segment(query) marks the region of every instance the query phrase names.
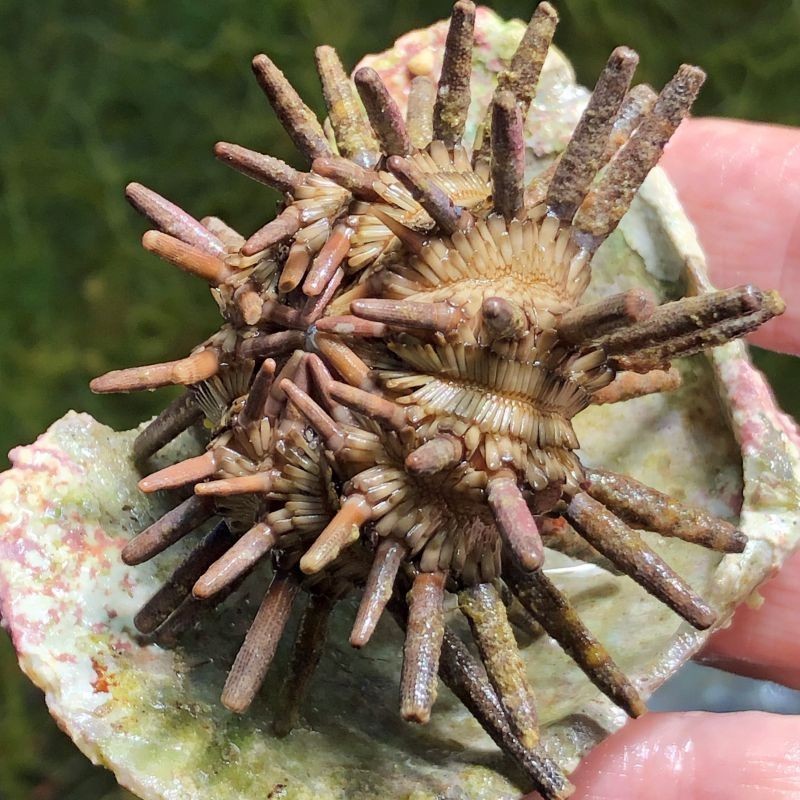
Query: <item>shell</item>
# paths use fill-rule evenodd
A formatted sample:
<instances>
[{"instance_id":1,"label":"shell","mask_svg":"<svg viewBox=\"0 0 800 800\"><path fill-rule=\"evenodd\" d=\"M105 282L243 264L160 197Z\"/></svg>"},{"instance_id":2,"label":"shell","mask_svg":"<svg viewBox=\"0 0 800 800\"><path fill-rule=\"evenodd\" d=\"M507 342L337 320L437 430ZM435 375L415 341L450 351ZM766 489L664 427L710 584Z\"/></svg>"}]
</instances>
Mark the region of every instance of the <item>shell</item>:
<instances>
[{"instance_id":1,"label":"shell","mask_svg":"<svg viewBox=\"0 0 800 800\"><path fill-rule=\"evenodd\" d=\"M225 361L235 354L236 358L256 354L265 355L259 335L252 338L256 341L253 345L247 337L239 339L234 328L225 328L189 359L148 370L144 376L148 386L173 381L199 386L203 408L214 426L214 438L207 455L180 463L142 481L143 488L152 490L208 477L230 481L231 478L241 482L266 477L269 484L261 492L271 492L285 509L301 507L300 517L310 519L304 515L311 501L323 511L313 514L309 537L316 537L323 530L317 541L310 545L295 523L291 539L280 548L287 563L277 562L277 574L222 695L229 707L242 711L258 687L263 670L255 686L250 685L243 706L236 677L246 673L236 669L252 657L253 652L261 652L263 656L265 646L274 649L276 638L285 623L285 615L303 580L306 588L322 600L317 610L324 616L327 613L324 598L336 599L339 593L339 578L358 581L361 567L358 566L359 556L351 558L353 552L357 553L362 545L357 544L355 550L348 550L343 565L335 557L352 538L354 520L358 524L391 496L390 491L398 492L402 510L402 494L406 471L401 467L404 459L407 461L416 452L423 467L431 457L428 450L423 458L420 446L432 440L438 443L434 461L439 451L453 446L460 454L463 448L479 454L479 463L489 466L489 474L498 473L489 483L487 499L499 526L506 532L506 542L526 570L535 570L538 564L526 565L525 558L537 558L531 550L520 547L513 537L518 525L509 525L505 514L510 514L511 522L524 524L528 512L514 500L513 471L510 479L503 470L510 471L509 466L524 475L529 486L540 491L537 495L543 503L546 496L549 504L538 511L562 510L560 503L566 504L574 527L591 534L593 503L581 490L589 485L602 484L606 477L596 472L583 473L580 463L570 454L578 444L571 429L562 425L587 404L587 397L603 389L612 376L607 364L612 368L632 365L625 358L633 358L633 366L636 366L636 357L624 355L633 351L614 347L612 331L606 339L601 339L604 350L575 351L573 354L554 353L552 337L546 346L538 339L575 305L576 299L583 291L589 275L585 270L585 259L580 261L583 246L578 238L572 245L566 237L562 245L557 224L535 215L528 222L505 222L499 216L487 219L485 233L479 220L475 229L481 233L484 247L494 241L499 253L504 247L507 235L513 252L515 239L524 242L527 236L545 242L543 251L550 254L545 257L564 265L563 278L550 267L543 271L534 263L534 273L520 286L511 285L505 290L506 296L520 299L522 331L533 322L542 333L528 345L523 335L519 344L503 344L504 340L520 338L508 335L499 336L502 346L499 358L508 358L509 353L518 354L519 348L533 347L535 358L524 357L520 363L524 366L529 360L546 365L544 379L534 371L523 375L525 386L543 386L540 396L530 389L521 392L532 397L537 410L531 423L538 431L529 441L531 447L538 446L540 449L530 451L534 455L528 457L515 442L522 437L508 427L509 415L502 413L503 405L495 403L492 407L501 409L495 414L495 421L481 428L474 408L481 398L457 395L450 405L438 405L443 393L452 392L452 376L455 375L460 382L473 385L488 379L480 376L480 370L489 369L491 386L501 397L519 394L520 376L507 373L500 378L500 367L470 364L464 341L473 346L492 341L492 330L487 328L487 295L478 297L476 306L473 292L467 292L462 299L449 289L443 296L439 287L430 298L425 282L431 270L441 269L443 255L445 261L452 260L456 251L464 258L465 247L474 245L463 241L459 247L457 232L439 244L435 263L425 257L425 250L421 251L415 275L402 263L376 274L382 279L389 275L388 283L381 284L383 294L391 296L398 279L407 287L401 296L407 301L447 303L448 317L442 324L438 317L432 323L444 332L444 339L434 341L433 348L415 336L397 338L389 350L402 363L394 363L386 352L375 354L374 348L362 356L376 368L375 374L392 391L399 390L398 405L409 407L418 417L409 417L406 411L406 419L421 424L410 444L405 441L402 429L398 434L387 434L366 418L348 417L331 426L336 420L326 421L301 389L308 386L308 376L302 375L305 364L301 359L293 367L290 360L284 379L275 382L272 389L289 395L290 405L279 406L286 398L276 398L276 410L272 415L266 414L266 422L257 415L247 413L248 405L241 400L241 374L220 369L220 361ZM519 671L493 672L492 661L499 653L491 648L485 636L491 639L507 629L507 622L498 628L488 611L502 609L496 602L486 602L486 593L494 591L489 583L502 569L498 556L500 542L490 516L480 513L482 493L486 487L486 467L459 466L445 480L432 501L431 512L420 516L417 509L422 501L414 494L415 498L402 514L388 507L386 513L373 518L377 535L391 538L404 537L411 548L411 555L420 559L414 562L421 572L414 581L415 593L418 584L422 589L411 598L409 628L413 629L418 616L421 626L435 619L435 605L445 584L441 569L448 568L460 589L460 601L482 651L482 656L494 680L499 699L503 702L514 735L509 746L509 741L503 741L507 751L512 753L520 742L528 752L535 742L535 725L525 728L526 718L521 710L527 702L525 681L515 689L497 686L497 681L520 680ZM277 259L268 256L255 262L255 269L250 271L247 280L237 284L236 274L230 271L243 266L253 265L229 260L227 266L217 256L198 258L193 252L158 234L145 239L145 245L178 264L201 274L217 286L217 298L223 311L237 308L246 317L250 306L246 304L247 294L271 291L280 266ZM466 548L466 555L458 559L459 544L451 540L461 528L458 524L449 538L446 526L435 531L431 529L427 539L421 526L436 516L438 503L449 494L468 500L468 517L477 514L478 523L484 526L485 532L470 532L472 544ZM342 209L343 198L336 185L315 179L312 193L308 198L314 202L298 215L291 215L296 206L289 205L277 225L271 223L258 240L261 245L277 233L290 235L304 224L314 225L320 211L320 190L324 196L323 208L329 213L330 209ZM419 690L436 693L426 677L420 684L419 664L428 664L435 679L437 654L435 650L428 652L425 648L438 637L435 625L415 639L407 639L406 659L417 666L408 676L404 668L404 680L410 680ZM334 458L330 467L342 469L342 463L365 463L366 468L345 467L344 478L347 479L344 497L335 491L324 467L327 458L309 428L291 443L291 435L295 435L305 426L298 426L298 418L291 419L294 406L307 415L318 435L337 456L352 451L354 455L343 460ZM676 606L699 627L708 627L711 623L710 611L696 598L680 588L680 582L672 579L670 585L674 589L677 586L682 598L666 593ZM337 131L341 146L346 142L358 164L372 166L374 148L368 139L356 136L347 126L349 110L339 122L341 130ZM548 769L548 754L539 750L538 765L528 775L549 796L565 796L568 790L561 777L537 774L536 769ZM349 403L358 413L368 411L385 422L391 423L397 408L386 399L375 405L374 396L357 397ZM608 565L593 555L587 560L588 573L567 565L567 573L579 577L601 572L600 584L611 594L622 591L607 572L600 568ZM344 246L345 253L349 234L335 227L317 257L324 266ZM218 529L205 544L206 567L215 558L219 557L232 541L227 531ZM310 496L296 497L297 464L311 464L315 476ZM633 689L615 679L611 682L611 694L628 706L630 711L638 713L638 700ZM743 543L732 527L715 523L723 541L722 549L740 550ZM234 509L227 507L223 510L229 524L235 530L240 520L250 514L253 520L261 517L262 509L252 512L237 505ZM472 416L480 430L471 438L469 425L451 421L448 408L464 408L467 418ZM268 312L272 321L295 327L286 306L269 305ZM422 721L428 715L432 700L429 698L407 710L404 705L406 717ZM314 579L292 578L297 559L292 555L298 542L299 548L300 568L307 576L323 572L322 590ZM287 442L298 449L295 457L294 473L287 472L287 461L277 447ZM143 374L141 371L129 382L130 373L106 379L118 388L133 388ZM453 127L461 124L443 113L439 118L440 135L451 136ZM440 207L430 212L438 225L445 227L455 223L448 221L446 208ZM544 423L538 403L554 403L555 416L552 421ZM333 358L320 346L321 353L328 358L331 367L338 369L341 376L350 379L344 363ZM264 520L274 532L285 519L272 516L283 512L263 509L269 515ZM495 195L498 202L514 205L513 192L505 200L498 188L504 176L495 175ZM386 485L385 494L375 493L372 509L365 510L365 500L373 488ZM603 603L590 592L586 613L589 618ZM303 630L312 640L318 641L318 626L313 617ZM665 361L663 353L657 353L637 365L651 367ZM693 571L703 567L710 570L715 559L704 561L696 556L692 559ZM588 599L582 595L591 588L591 580L581 580L576 601ZM325 147L311 129L305 146ZM140 629L149 630L157 626L145 622L147 615L141 612L137 618ZM558 541L562 532L556 524L549 532L551 542ZM620 527L620 535L624 539L632 534L621 524L610 517L609 522ZM414 209L414 223L405 218L412 232L419 223L420 211ZM263 248L242 248L244 258L258 254ZM536 592L551 592L549 581L538 582ZM159 611L171 611L175 604L158 607L164 594L157 595L156 606ZM391 260L395 245L384 242L382 249ZM437 386L440 371L448 376L451 384ZM656 395L635 402L652 404L658 400L670 404ZM562 487L551 498L544 489L554 484ZM441 324L449 325L455 308L460 316L452 327L441 328ZM413 382L426 375L423 389L415 388ZM583 228L594 238L599 234L590 224ZM479 543L476 558L469 556L474 541ZM265 389L258 406L271 402ZM288 497L281 487L290 474ZM503 129L495 116L495 134L502 134ZM358 385L358 359L354 362L356 369L352 383ZM667 553L675 554L672 542L663 545ZM479 191L475 196L479 205L487 199ZM534 602L547 604L554 600L540 597ZM353 304L359 311L369 310L364 300L361 306ZM275 435L285 428L286 438L278 437L276 445ZM413 536L422 537L420 546L413 545ZM327 279L333 272L327 267L321 268ZM548 565L558 564L557 558L548 556ZM584 394L566 395L565 390L580 391ZM525 286L531 287L533 293L526 299ZM654 350L652 337L644 350ZM413 492L420 492L422 484L414 483ZM337 525L327 523L336 512ZM451 513L456 513L457 502L450 503ZM224 484L226 496L232 490L229 483ZM538 693L548 698L548 686ZM288 181L297 181L290 173L284 177ZM476 309L484 309L482 323ZM385 214L376 216L380 222L386 222ZM559 549L571 552L563 541ZM549 234L543 233L548 224L553 229ZM635 453L640 456L644 449L637 446ZM526 658L538 645L535 645L526 651ZM615 276L617 280L624 280L624 272ZM552 386L541 380L557 380ZM404 696L404 704L416 691ZM624 354L615 362L615 352ZM287 266L281 275L280 281L286 277ZM453 284L458 292L459 276ZM384 520L395 520L381 528ZM345 432L343 443L336 438ZM458 113L457 108L448 109L448 113ZM580 439L585 444L592 434ZM242 343L249 345L247 350L240 349ZM611 352L613 357L607 361L606 353ZM452 340L448 340L447 333L453 332ZM687 375L693 379L692 370L687 370ZM613 561L619 552L610 553ZM275 630L275 620L280 620L277 631ZM559 681L559 691L563 691L563 683ZM700 578L699 572L688 577ZM422 614L415 609L418 601ZM370 319L368 314L360 314L362 318ZM514 697L522 698L516 706ZM433 283L440 286L442 277ZM107 385L96 384L98 388L107 388ZM506 189L514 188L506 181ZM488 297L495 298L496 289ZM153 609L152 601L148 605L151 613ZM443 554L450 547L446 560ZM192 609L199 605L192 600ZM186 576L181 573L181 580L185 582ZM596 497L595 491L590 489L592 497ZM580 497L583 506L576 505ZM252 684L252 674L246 680ZM449 259L446 248L451 247ZM491 256L486 263L494 263ZM320 290L324 289L324 281L320 284ZM633 513L641 512L641 505ZM443 662L445 669L453 669ZM423 270L423 259L428 266ZM514 315L507 316L513 323ZM493 491L498 499L493 502ZM156 424L156 430L165 418ZM525 591L519 594L525 600ZM301 206L305 198L299 197ZM468 4L458 4L457 9ZM686 513L679 508L676 513ZM173 617L166 621L168 627ZM403 316L403 323L410 320ZM574 411L567 411L574 404ZM263 531L253 528L260 535ZM435 156L433 148L429 154ZM220 492L220 486L213 487ZM445 646L449 646L445 636Z\"/></svg>"}]
</instances>

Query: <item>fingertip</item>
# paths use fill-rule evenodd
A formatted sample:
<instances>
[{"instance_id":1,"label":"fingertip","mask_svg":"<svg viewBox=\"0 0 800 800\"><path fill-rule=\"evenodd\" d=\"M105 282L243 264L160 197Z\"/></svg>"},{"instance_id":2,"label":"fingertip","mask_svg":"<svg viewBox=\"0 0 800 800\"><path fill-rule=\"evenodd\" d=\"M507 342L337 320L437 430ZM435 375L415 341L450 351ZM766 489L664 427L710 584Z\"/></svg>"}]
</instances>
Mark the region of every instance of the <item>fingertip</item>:
<instances>
[{"instance_id":1,"label":"fingertip","mask_svg":"<svg viewBox=\"0 0 800 800\"><path fill-rule=\"evenodd\" d=\"M741 605L736 611L729 627L714 634L698 658L702 663L752 677L774 681L800 690L800 639L797 635L797 610L800 603L800 552L791 557L777 574L758 590L763 602L756 606Z\"/></svg>"},{"instance_id":2,"label":"fingertip","mask_svg":"<svg viewBox=\"0 0 800 800\"><path fill-rule=\"evenodd\" d=\"M800 795L800 718L759 713L715 714L695 713L650 714L627 725L592 751L571 778L577 788L573 800L637 800L656 796L661 800L717 800L722 797L728 800L777 800Z\"/></svg>"}]
</instances>

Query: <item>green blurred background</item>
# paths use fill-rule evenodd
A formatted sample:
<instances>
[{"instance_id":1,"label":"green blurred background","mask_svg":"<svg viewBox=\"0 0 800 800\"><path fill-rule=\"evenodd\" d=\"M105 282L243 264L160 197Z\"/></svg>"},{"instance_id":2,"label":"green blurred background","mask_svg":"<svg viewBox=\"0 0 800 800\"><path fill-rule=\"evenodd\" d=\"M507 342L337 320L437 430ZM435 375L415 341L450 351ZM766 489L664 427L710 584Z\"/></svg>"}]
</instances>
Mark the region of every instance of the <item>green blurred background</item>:
<instances>
[{"instance_id":1,"label":"green blurred background","mask_svg":"<svg viewBox=\"0 0 800 800\"><path fill-rule=\"evenodd\" d=\"M189 0L6 0L0 4L0 183L0 268L4 285L0 298L0 451L30 440L68 409L86 410L113 426L128 427L164 407L165 393L99 398L88 393L88 378L112 368L179 357L216 327L216 314L202 285L141 251L138 239L145 226L124 202L122 188L132 178L144 182L199 216L215 212L246 233L256 228L274 208L275 195L218 164L211 155L212 143L225 138L293 161L294 153L249 72L249 61L256 52L266 51L279 63L311 106L321 109L321 95L313 68L313 47L324 42L335 45L350 67L362 54L387 48L399 34L448 15L448 0L357 0L234 0L207 4ZM581 81L591 84L611 48L629 43L643 55L637 78L661 86L681 60L699 63L711 73L696 112L800 125L797 83L800 67L800 3L795 0L559 0L562 21L556 41L572 59ZM7 639L0 636L0 799L89 800L126 797L107 772L91 767L49 719L41 697L20 674ZM800 361L787 357L757 352L786 409L800 415L800 401L794 394ZM491 4L501 15L528 17L533 5L527 0L504 0Z\"/></svg>"}]
</instances>

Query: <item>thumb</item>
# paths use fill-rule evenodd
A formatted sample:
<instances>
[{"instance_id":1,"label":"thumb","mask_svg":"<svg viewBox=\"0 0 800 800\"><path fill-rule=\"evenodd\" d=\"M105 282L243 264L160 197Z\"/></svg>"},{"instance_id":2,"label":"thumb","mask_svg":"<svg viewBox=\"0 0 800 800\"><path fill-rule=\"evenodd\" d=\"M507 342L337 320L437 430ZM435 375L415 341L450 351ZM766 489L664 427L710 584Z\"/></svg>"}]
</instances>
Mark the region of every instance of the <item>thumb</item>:
<instances>
[{"instance_id":1,"label":"thumb","mask_svg":"<svg viewBox=\"0 0 800 800\"><path fill-rule=\"evenodd\" d=\"M572 800L723 800L783 800L800 797L800 718L755 712L720 714L702 713L652 713L630 723L592 751L571 778L577 789Z\"/></svg>"}]
</instances>

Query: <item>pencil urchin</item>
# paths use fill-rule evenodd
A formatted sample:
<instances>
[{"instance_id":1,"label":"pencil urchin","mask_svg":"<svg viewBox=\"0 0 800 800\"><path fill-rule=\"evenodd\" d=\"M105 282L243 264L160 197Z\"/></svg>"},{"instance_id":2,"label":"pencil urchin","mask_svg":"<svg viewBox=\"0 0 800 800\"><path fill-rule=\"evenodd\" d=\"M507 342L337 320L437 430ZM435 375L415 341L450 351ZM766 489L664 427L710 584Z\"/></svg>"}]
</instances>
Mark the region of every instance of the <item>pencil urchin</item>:
<instances>
[{"instance_id":1,"label":"pencil urchin","mask_svg":"<svg viewBox=\"0 0 800 800\"><path fill-rule=\"evenodd\" d=\"M626 47L613 51L566 148L554 164L526 186L522 127L558 20L550 4L541 2L497 87L475 143L463 141L469 104L475 6L463 0L454 5L438 87L422 76L413 81L405 118L376 71L364 67L350 80L330 46L316 49L328 116L323 126L266 55L253 59L255 76L310 170L302 173L280 161L229 143L216 145L220 160L286 194L281 212L246 240L216 217L197 220L138 183L128 186L128 198L158 229L144 234L144 247L209 282L225 324L186 359L111 372L91 383L97 392L131 391L181 383L189 388L141 433L134 449L140 463L203 417L211 433L205 453L144 477L143 492L190 487L190 495L129 543L122 556L132 565L150 559L212 518L221 520L136 617L137 628L166 644L234 590L260 560L271 557L274 575L223 689L222 703L243 713L257 693L300 593L309 596L274 724L279 733L289 732L320 654L331 609L345 594L361 592L350 644L363 648L387 607L406 630L400 693L401 715L410 721L428 721L440 675L547 798L567 796L570 786L537 746L536 704L515 644L521 629L541 629L558 642L601 690L634 717L645 710L637 691L542 570L544 545L626 574L699 630L714 625L715 613L638 535L640 528L725 552L742 552L747 540L734 527L622 475L582 466L571 419L593 403L612 403L676 388L680 379L670 362L745 335L784 309L778 295L748 285L659 305L638 289L583 303L594 252L614 230L700 89L704 74L684 65L658 95L644 85L630 87L638 56ZM445 619L446 593L455 594L483 663L479 664Z\"/></svg>"}]
</instances>

